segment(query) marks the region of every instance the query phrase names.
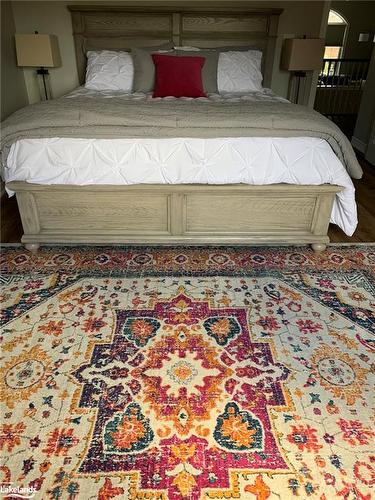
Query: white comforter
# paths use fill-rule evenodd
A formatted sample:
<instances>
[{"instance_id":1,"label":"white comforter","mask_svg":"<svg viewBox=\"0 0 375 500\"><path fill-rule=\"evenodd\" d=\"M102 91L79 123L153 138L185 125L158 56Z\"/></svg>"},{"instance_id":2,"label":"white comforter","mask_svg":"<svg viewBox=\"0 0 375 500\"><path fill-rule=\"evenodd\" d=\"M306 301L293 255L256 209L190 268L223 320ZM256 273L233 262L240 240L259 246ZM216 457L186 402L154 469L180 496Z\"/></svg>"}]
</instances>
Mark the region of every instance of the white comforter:
<instances>
[{"instance_id":1,"label":"white comforter","mask_svg":"<svg viewBox=\"0 0 375 500\"><path fill-rule=\"evenodd\" d=\"M8 157L4 175L6 182L16 180L44 184L71 184L76 185L99 184L111 184L124 185L145 183L150 184L182 184L186 183L215 184L243 183L256 185L282 183L299 184L336 184L344 187L343 191L336 196L330 220L343 229L348 236L352 235L357 225L357 216L353 184L344 167L325 140L310 137L284 138L259 137L255 138L239 137L235 138L202 139L192 138L157 139L88 139L64 138L20 140L13 144ZM223 97L212 95L209 99L233 99L238 100L279 99L268 92L243 96L230 95ZM97 92L80 89L66 98L72 98L80 93L95 98ZM123 98L150 99L150 95L134 94ZM107 92L105 96L110 98L113 93Z\"/></svg>"}]
</instances>

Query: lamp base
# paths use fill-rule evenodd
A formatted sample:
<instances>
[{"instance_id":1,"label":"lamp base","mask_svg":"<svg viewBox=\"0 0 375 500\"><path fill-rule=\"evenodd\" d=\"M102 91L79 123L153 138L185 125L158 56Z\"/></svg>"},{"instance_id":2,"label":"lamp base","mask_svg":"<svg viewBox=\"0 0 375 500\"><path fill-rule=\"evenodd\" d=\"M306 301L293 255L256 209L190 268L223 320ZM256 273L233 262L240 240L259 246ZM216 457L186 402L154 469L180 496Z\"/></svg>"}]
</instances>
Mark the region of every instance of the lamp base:
<instances>
[{"instance_id":1,"label":"lamp base","mask_svg":"<svg viewBox=\"0 0 375 500\"><path fill-rule=\"evenodd\" d=\"M294 99L294 103L298 104L299 99L299 95L300 89L301 78L305 78L307 73L305 72L307 71L294 71L294 76L297 80L297 86Z\"/></svg>"},{"instance_id":2,"label":"lamp base","mask_svg":"<svg viewBox=\"0 0 375 500\"><path fill-rule=\"evenodd\" d=\"M48 69L42 67L36 70L41 99L44 100L48 100L52 98L51 91L49 73Z\"/></svg>"}]
</instances>

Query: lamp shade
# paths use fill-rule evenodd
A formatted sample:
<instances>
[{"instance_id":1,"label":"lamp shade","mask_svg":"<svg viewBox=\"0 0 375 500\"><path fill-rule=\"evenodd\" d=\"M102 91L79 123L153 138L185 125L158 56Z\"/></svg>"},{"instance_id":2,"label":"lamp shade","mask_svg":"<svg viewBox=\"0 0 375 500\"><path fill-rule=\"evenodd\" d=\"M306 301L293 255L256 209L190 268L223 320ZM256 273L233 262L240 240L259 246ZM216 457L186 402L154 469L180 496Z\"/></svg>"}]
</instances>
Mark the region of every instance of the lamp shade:
<instances>
[{"instance_id":1,"label":"lamp shade","mask_svg":"<svg viewBox=\"0 0 375 500\"><path fill-rule=\"evenodd\" d=\"M37 34L16 34L15 36L17 59L18 66L43 67L56 67L61 65L61 61L57 38L55 35Z\"/></svg>"},{"instance_id":2,"label":"lamp shade","mask_svg":"<svg viewBox=\"0 0 375 500\"><path fill-rule=\"evenodd\" d=\"M315 38L317 39L285 39L281 61L281 68L290 71L307 71L321 69L325 43L324 39Z\"/></svg>"}]
</instances>

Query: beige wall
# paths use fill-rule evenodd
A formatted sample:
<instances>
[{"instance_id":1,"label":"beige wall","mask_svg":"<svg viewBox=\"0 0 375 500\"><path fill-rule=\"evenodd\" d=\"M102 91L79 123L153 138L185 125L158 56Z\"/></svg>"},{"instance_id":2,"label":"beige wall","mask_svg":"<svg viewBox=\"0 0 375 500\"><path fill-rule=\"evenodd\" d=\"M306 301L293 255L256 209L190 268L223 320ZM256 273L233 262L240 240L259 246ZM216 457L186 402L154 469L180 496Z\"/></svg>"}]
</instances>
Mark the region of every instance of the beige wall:
<instances>
[{"instance_id":1,"label":"beige wall","mask_svg":"<svg viewBox=\"0 0 375 500\"><path fill-rule=\"evenodd\" d=\"M374 139L375 101L375 52L372 38L375 32L375 1L333 1L330 7L342 15L348 23L345 48L343 57L348 58L371 59L368 75L366 82L355 128L352 140L353 145L358 149L365 154L371 154L369 150L372 150L372 161L374 161L374 154L373 150L374 146L370 144ZM359 33L371 32L370 42L358 42Z\"/></svg>"},{"instance_id":2,"label":"beige wall","mask_svg":"<svg viewBox=\"0 0 375 500\"><path fill-rule=\"evenodd\" d=\"M370 63L369 71L364 89L357 120L352 140L353 145L362 152L366 154L370 141L375 139L374 138L370 139L373 124L375 117L375 49L373 49L372 57ZM371 148L372 152L373 148Z\"/></svg>"},{"instance_id":3,"label":"beige wall","mask_svg":"<svg viewBox=\"0 0 375 500\"><path fill-rule=\"evenodd\" d=\"M63 63L61 68L50 69L50 75L51 85L54 96L57 97L69 91L78 85L78 81L76 69L70 14L66 6L70 4L94 3L80 0L64 0L55 2L47 1L13 1L13 8L17 33L32 33L36 30L42 33L58 35L59 45ZM278 43L276 48L277 54L273 75L273 90L280 95L287 96L290 76L289 72L281 71L279 67L279 59L283 41L285 36L319 36L321 32L322 17L328 2L320 1L260 1L248 2L251 6L274 7L284 8L284 11L280 18ZM25 79L30 103L39 101L39 91L35 79L35 70L24 69ZM306 102L313 102L312 94L316 90L310 79L307 87L303 92ZM150 0L146 2L109 2L107 3L147 5L161 2ZM203 0L210 3L216 0ZM176 3L183 3L184 0L176 1ZM94 2L103 4L107 2Z\"/></svg>"},{"instance_id":4,"label":"beige wall","mask_svg":"<svg viewBox=\"0 0 375 500\"><path fill-rule=\"evenodd\" d=\"M78 81L74 51L74 45L72 35L72 27L70 13L65 5L78 2L57 1L53 2L47 1L13 1L12 3L15 21L16 32L22 34L33 33L37 31L41 34L52 34L57 35L62 61L62 66L58 68L52 68L49 70L51 87L53 97L58 97L68 92L78 86ZM24 73L29 102L33 103L40 101L40 94L35 75L35 68L24 68Z\"/></svg>"},{"instance_id":5,"label":"beige wall","mask_svg":"<svg viewBox=\"0 0 375 500\"><path fill-rule=\"evenodd\" d=\"M372 35L369 42L358 42L359 33L364 32L370 32L374 36L375 28L375 0L370 1L333 1L331 4L331 8L339 12L346 20L349 24L348 28L347 39L344 52L342 57L349 58L370 58L373 46Z\"/></svg>"},{"instance_id":6,"label":"beige wall","mask_svg":"<svg viewBox=\"0 0 375 500\"><path fill-rule=\"evenodd\" d=\"M26 90L22 69L17 67L16 62L15 53L14 38L15 28L11 4L9 1L2 1L1 4L1 120L5 119L10 114L20 108L28 104L28 100Z\"/></svg>"},{"instance_id":7,"label":"beige wall","mask_svg":"<svg viewBox=\"0 0 375 500\"><path fill-rule=\"evenodd\" d=\"M366 149L365 156L366 160L370 163L375 167L375 116L374 114L373 119L371 133L370 132L369 141Z\"/></svg>"},{"instance_id":8,"label":"beige wall","mask_svg":"<svg viewBox=\"0 0 375 500\"><path fill-rule=\"evenodd\" d=\"M278 41L276 47L275 67L272 82L272 88L276 93L285 97L289 97L289 88L291 75L289 72L280 70L279 64L284 38L299 37L306 35L307 38L324 37L326 28L326 19L328 18L329 2L323 1L300 1L295 1L252 2L260 6L279 7L285 9L280 17L278 35ZM301 98L299 102L302 104L307 104L312 107L314 102L318 72L309 72L307 77L303 83L300 92Z\"/></svg>"}]
</instances>

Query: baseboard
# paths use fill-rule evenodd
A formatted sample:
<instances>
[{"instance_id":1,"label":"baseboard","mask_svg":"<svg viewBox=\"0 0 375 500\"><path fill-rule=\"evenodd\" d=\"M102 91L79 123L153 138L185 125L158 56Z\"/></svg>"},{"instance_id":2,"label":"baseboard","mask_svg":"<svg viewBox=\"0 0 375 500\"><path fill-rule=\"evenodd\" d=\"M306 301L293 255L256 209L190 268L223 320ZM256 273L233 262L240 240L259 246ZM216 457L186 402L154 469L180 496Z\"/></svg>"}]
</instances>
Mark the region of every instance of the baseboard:
<instances>
[{"instance_id":1,"label":"baseboard","mask_svg":"<svg viewBox=\"0 0 375 500\"><path fill-rule=\"evenodd\" d=\"M354 148L358 150L362 153L364 154L365 153L367 148L367 144L357 138L353 136L351 140L351 143Z\"/></svg>"}]
</instances>

